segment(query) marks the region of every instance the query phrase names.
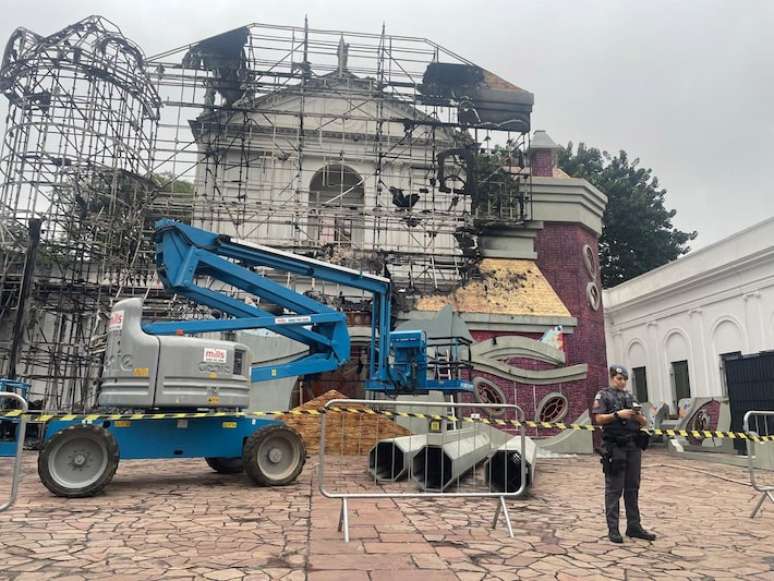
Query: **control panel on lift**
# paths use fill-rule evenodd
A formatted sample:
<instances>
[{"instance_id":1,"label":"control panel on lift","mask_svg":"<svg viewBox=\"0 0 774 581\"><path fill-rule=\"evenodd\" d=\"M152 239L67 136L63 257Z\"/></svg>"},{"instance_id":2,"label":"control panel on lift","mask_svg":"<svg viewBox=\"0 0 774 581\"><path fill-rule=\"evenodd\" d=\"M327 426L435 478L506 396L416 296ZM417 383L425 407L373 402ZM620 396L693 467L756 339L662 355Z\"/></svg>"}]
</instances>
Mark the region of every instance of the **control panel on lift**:
<instances>
[{"instance_id":1,"label":"control panel on lift","mask_svg":"<svg viewBox=\"0 0 774 581\"><path fill-rule=\"evenodd\" d=\"M193 337L149 335L142 328L142 299L132 298L115 303L109 324L101 387L98 403L100 407L143 408L246 408L249 402L251 356L247 346L235 342Z\"/></svg>"}]
</instances>

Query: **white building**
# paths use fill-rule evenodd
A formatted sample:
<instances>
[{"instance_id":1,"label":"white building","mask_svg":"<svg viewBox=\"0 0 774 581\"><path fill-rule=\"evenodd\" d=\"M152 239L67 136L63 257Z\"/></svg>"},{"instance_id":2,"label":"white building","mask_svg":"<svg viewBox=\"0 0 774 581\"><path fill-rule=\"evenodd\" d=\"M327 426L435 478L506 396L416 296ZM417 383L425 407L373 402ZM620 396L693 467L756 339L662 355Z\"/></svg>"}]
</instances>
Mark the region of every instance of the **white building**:
<instances>
[{"instance_id":1,"label":"white building","mask_svg":"<svg viewBox=\"0 0 774 581\"><path fill-rule=\"evenodd\" d=\"M432 128L429 117L408 104L380 93L373 78L360 78L343 69L308 81L303 97L296 86L259 97L237 112L222 110L204 114L190 123L199 147L200 158L196 168L195 225L242 239L288 248L330 246L370 252L376 247L401 252L422 252L440 255L459 255L454 233L464 213L470 211L470 197L435 191L432 185L437 152L458 146L465 135L447 128ZM391 187L407 194L425 191L410 209L395 207ZM408 138L405 124L383 119L416 119L418 125ZM303 150L296 142L300 117L305 117Z\"/></svg>"},{"instance_id":2,"label":"white building","mask_svg":"<svg viewBox=\"0 0 774 581\"><path fill-rule=\"evenodd\" d=\"M605 291L604 296L608 361L625 365L631 369L633 388L639 399L656 404L667 401L674 409L676 401L686 397L726 396L724 356L740 352L745 354L774 349L774 217L725 239L695 251L673 262Z\"/></svg>"}]
</instances>

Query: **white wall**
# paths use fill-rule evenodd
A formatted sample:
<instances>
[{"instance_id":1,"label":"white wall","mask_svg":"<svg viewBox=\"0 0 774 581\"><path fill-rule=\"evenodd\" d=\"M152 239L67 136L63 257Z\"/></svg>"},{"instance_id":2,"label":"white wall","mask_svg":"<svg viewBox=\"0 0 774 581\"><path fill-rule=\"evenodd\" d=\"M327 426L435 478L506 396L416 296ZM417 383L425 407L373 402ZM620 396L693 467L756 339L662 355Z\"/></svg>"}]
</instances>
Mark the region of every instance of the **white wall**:
<instances>
[{"instance_id":1,"label":"white wall","mask_svg":"<svg viewBox=\"0 0 774 581\"><path fill-rule=\"evenodd\" d=\"M674 402L674 391L671 376L672 361L688 360L692 396L722 396L725 390L720 354L734 352L750 353L774 349L774 219L769 219L728 238L604 292L608 360L629 367L646 367L650 403Z\"/></svg>"},{"instance_id":2,"label":"white wall","mask_svg":"<svg viewBox=\"0 0 774 581\"><path fill-rule=\"evenodd\" d=\"M393 206L388 186L401 188L407 193L416 193L421 186L433 190L430 180L436 151L456 145L451 132L426 126L417 127L410 144L406 141L403 123L383 122L381 130L385 155L381 168L381 191L377 193L374 135L378 118L402 117L412 113L400 103L386 100L380 113L376 101L368 95L348 92L345 79L337 90L340 98L310 94L304 100L305 129L319 131L316 137L307 136L304 143L303 163L299 164L298 154L295 150L300 102L298 96L279 93L261 106L274 108L278 112L250 114L257 126L274 127L278 133L250 132L245 141L222 136L219 145L228 150L221 160L201 155L196 170L196 201L194 225L258 243L281 246L309 242L310 215L308 209L309 184L317 171L330 164L345 165L364 178L364 207L351 211L363 229L355 240L355 247L452 255L460 253L453 234L466 212L470 212L470 197L436 191L423 195L411 214L420 221L409 226L406 214ZM243 200L237 198L239 182L246 183ZM342 117L335 120L314 115L333 113ZM364 80L355 88L362 92ZM323 133L334 132L336 137Z\"/></svg>"}]
</instances>

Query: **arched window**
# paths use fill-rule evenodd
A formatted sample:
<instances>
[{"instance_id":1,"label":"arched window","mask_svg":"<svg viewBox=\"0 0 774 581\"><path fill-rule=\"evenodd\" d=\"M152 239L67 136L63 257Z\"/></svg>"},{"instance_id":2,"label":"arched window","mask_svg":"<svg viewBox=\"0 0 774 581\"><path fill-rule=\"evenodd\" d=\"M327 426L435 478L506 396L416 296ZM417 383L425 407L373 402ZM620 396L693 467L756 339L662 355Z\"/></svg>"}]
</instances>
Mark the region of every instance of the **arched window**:
<instances>
[{"instance_id":1,"label":"arched window","mask_svg":"<svg viewBox=\"0 0 774 581\"><path fill-rule=\"evenodd\" d=\"M334 164L323 167L314 174L309 186L309 219L307 231L310 242L321 245L332 244L348 247L362 243L363 232L364 180L357 172L344 165Z\"/></svg>"}]
</instances>

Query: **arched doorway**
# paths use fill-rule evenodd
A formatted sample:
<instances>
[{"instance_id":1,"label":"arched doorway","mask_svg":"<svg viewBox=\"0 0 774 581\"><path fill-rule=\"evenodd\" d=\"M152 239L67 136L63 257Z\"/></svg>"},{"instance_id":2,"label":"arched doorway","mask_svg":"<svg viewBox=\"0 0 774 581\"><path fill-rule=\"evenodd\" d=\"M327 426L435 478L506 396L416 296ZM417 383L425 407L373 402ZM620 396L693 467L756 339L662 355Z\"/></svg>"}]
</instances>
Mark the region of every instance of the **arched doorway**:
<instances>
[{"instance_id":1,"label":"arched doorway","mask_svg":"<svg viewBox=\"0 0 774 581\"><path fill-rule=\"evenodd\" d=\"M309 241L320 245L331 244L347 247L356 246L362 243L364 226L362 213L364 204L364 179L350 167L338 164L330 164L318 170L311 179L309 189L309 224L307 229Z\"/></svg>"}]
</instances>

